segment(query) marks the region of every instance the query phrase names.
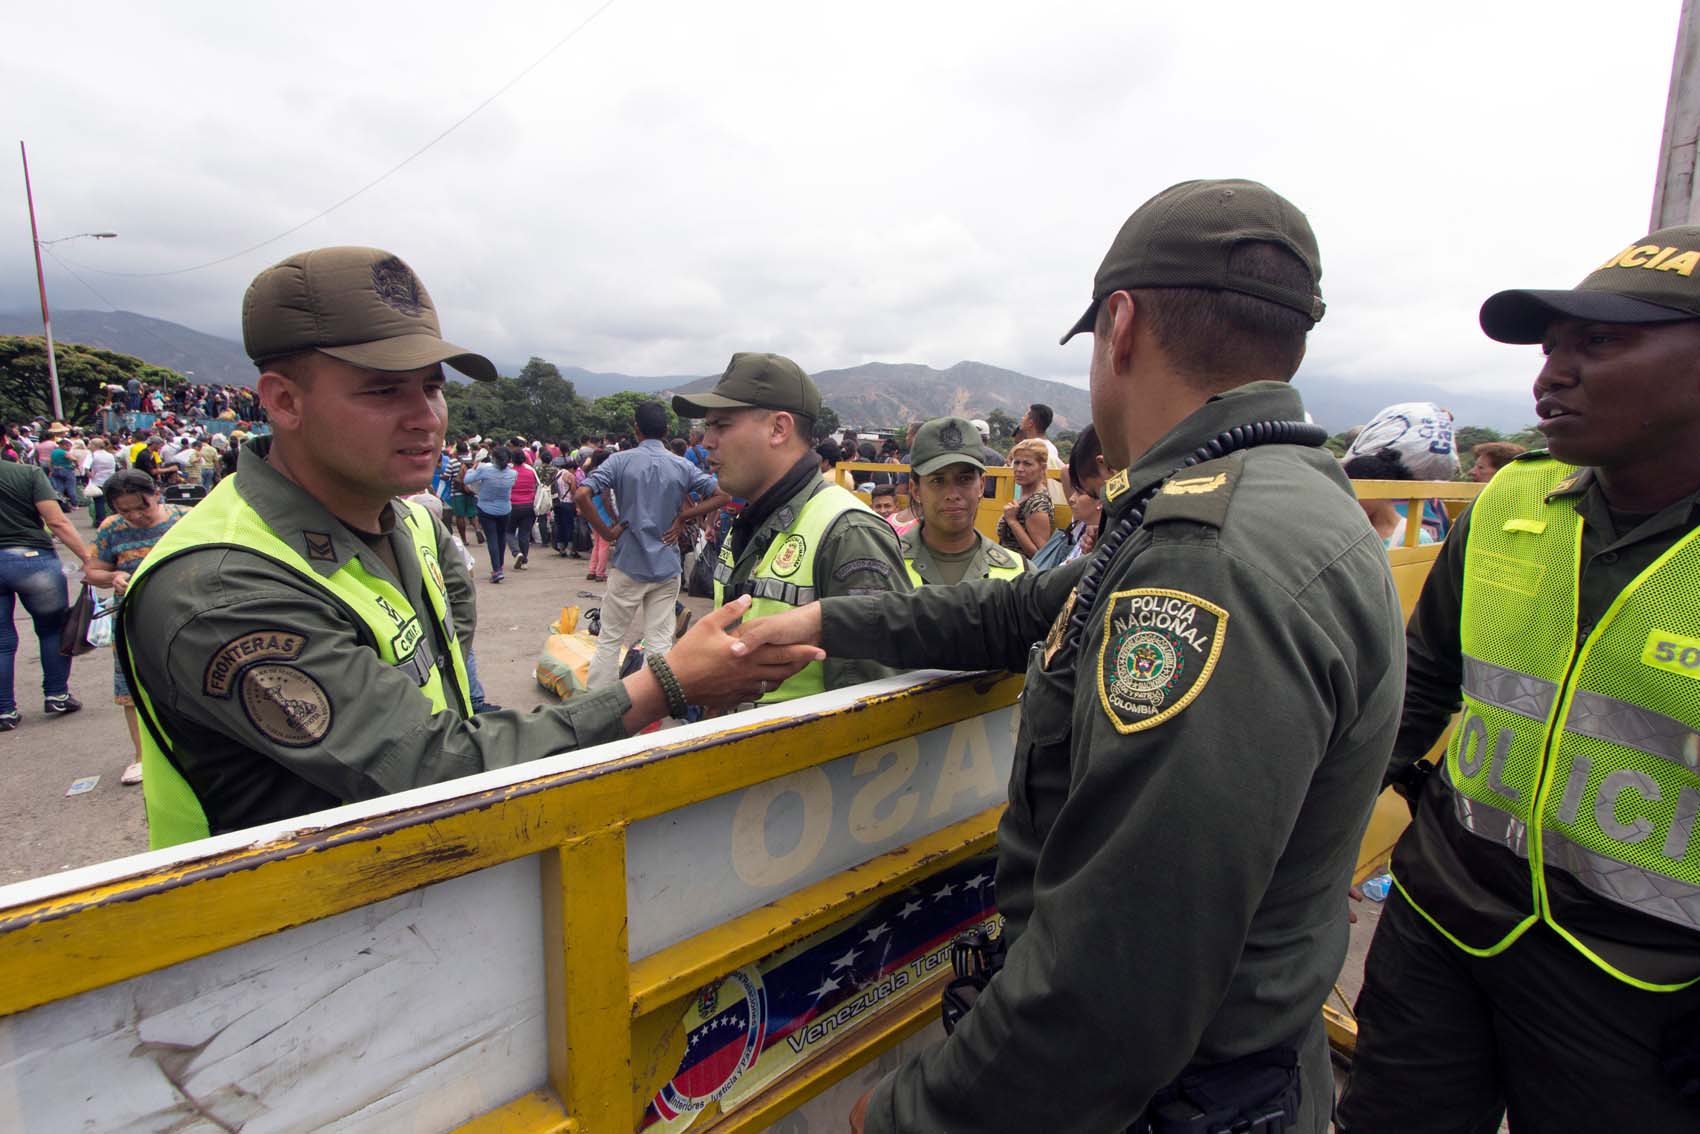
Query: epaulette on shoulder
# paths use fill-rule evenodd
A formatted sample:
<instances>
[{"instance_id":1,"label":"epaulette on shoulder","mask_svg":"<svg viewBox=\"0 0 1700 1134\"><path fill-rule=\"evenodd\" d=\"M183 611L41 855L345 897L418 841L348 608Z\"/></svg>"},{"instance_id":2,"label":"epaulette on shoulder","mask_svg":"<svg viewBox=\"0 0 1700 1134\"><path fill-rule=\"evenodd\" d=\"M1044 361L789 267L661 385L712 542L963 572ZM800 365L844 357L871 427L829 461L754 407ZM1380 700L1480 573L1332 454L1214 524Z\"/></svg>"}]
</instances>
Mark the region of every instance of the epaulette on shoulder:
<instances>
[{"instance_id":1,"label":"epaulette on shoulder","mask_svg":"<svg viewBox=\"0 0 1700 1134\"><path fill-rule=\"evenodd\" d=\"M1005 568L1014 566L1015 560L1011 554L1000 546L988 541L986 547L986 553L989 562L996 567Z\"/></svg>"},{"instance_id":2,"label":"epaulette on shoulder","mask_svg":"<svg viewBox=\"0 0 1700 1134\"><path fill-rule=\"evenodd\" d=\"M1513 457L1513 461L1524 461L1538 459L1553 459L1548 450L1544 448L1528 450Z\"/></svg>"},{"instance_id":3,"label":"epaulette on shoulder","mask_svg":"<svg viewBox=\"0 0 1700 1134\"><path fill-rule=\"evenodd\" d=\"M1219 528L1225 524L1230 501L1243 469L1245 453L1241 451L1185 469L1168 479L1146 508L1145 525L1174 521L1191 521Z\"/></svg>"}]
</instances>

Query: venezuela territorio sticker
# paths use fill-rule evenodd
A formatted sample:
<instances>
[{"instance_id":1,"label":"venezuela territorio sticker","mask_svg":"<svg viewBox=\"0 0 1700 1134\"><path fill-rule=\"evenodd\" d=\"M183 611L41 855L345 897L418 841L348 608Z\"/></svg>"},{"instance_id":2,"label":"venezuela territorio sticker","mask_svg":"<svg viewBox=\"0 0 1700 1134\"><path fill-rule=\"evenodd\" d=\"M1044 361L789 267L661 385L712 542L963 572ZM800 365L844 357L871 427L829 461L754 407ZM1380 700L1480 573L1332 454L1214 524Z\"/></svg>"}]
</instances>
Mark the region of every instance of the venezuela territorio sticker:
<instances>
[{"instance_id":1,"label":"venezuela territorio sticker","mask_svg":"<svg viewBox=\"0 0 1700 1134\"><path fill-rule=\"evenodd\" d=\"M1119 733L1128 734L1153 728L1182 711L1205 688L1221 655L1229 612L1188 592L1159 588L1137 588L1112 594L1105 613L1105 630L1099 649L1097 681L1101 705Z\"/></svg>"}]
</instances>

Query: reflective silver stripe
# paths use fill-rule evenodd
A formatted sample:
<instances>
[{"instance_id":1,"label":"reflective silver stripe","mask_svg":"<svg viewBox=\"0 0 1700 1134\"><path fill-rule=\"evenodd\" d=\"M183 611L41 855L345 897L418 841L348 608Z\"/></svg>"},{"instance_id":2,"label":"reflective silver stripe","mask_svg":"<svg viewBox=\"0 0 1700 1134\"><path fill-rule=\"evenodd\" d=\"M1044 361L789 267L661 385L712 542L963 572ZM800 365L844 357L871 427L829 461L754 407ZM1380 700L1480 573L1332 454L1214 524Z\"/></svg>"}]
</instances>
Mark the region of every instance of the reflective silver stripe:
<instances>
[{"instance_id":1,"label":"reflective silver stripe","mask_svg":"<svg viewBox=\"0 0 1700 1134\"><path fill-rule=\"evenodd\" d=\"M1558 692L1558 684L1472 657L1464 656L1463 691L1476 700L1533 720L1544 722L1550 714Z\"/></svg>"},{"instance_id":2,"label":"reflective silver stripe","mask_svg":"<svg viewBox=\"0 0 1700 1134\"><path fill-rule=\"evenodd\" d=\"M1565 725L1567 731L1625 746L1678 764L1692 772L1700 769L1700 735L1684 722L1632 703L1591 692L1578 691L1574 696Z\"/></svg>"},{"instance_id":3,"label":"reflective silver stripe","mask_svg":"<svg viewBox=\"0 0 1700 1134\"><path fill-rule=\"evenodd\" d=\"M811 587L799 587L793 584L772 578L761 578L750 581L740 588L740 592L752 594L755 598L777 601L792 606L803 606L816 600L816 590Z\"/></svg>"},{"instance_id":4,"label":"reflective silver stripe","mask_svg":"<svg viewBox=\"0 0 1700 1134\"><path fill-rule=\"evenodd\" d=\"M1587 889L1609 900L1649 916L1694 930L1700 930L1700 888L1594 852L1548 828L1542 833L1543 857L1548 865L1561 869L1575 878Z\"/></svg>"},{"instance_id":5,"label":"reflective silver stripe","mask_svg":"<svg viewBox=\"0 0 1700 1134\"><path fill-rule=\"evenodd\" d=\"M1528 859L1528 826L1525 821L1493 805L1474 800L1458 791L1453 781L1446 761L1442 761L1440 767L1441 776L1452 794L1455 816L1460 825L1469 832L1505 848L1523 859Z\"/></svg>"},{"instance_id":6,"label":"reflective silver stripe","mask_svg":"<svg viewBox=\"0 0 1700 1134\"><path fill-rule=\"evenodd\" d=\"M724 584L730 580L733 572L733 565L727 563L722 560L716 560L713 572L713 580Z\"/></svg>"}]
</instances>

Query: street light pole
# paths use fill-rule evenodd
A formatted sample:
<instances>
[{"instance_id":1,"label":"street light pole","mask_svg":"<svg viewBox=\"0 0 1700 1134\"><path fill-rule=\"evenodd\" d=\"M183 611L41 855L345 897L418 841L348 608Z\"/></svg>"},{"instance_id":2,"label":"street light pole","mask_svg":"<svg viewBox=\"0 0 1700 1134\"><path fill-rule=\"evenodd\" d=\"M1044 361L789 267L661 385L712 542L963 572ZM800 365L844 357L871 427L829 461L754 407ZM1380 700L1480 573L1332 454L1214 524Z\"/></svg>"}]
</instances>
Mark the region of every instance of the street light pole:
<instances>
[{"instance_id":1,"label":"street light pole","mask_svg":"<svg viewBox=\"0 0 1700 1134\"><path fill-rule=\"evenodd\" d=\"M55 347L52 335L48 304L46 296L41 251L43 246L81 237L100 239L114 238L118 234L111 232L87 232L46 242L40 241L33 206L33 195L30 182L25 145L20 139L20 152L22 160L32 238L32 244L38 281L38 294L40 299L49 372L52 413L54 420L63 421L64 415L57 372Z\"/></svg>"},{"instance_id":2,"label":"street light pole","mask_svg":"<svg viewBox=\"0 0 1700 1134\"><path fill-rule=\"evenodd\" d=\"M46 296L41 254L41 248L33 206L33 194L31 188L24 142L20 139L20 151L22 159L32 237L32 249L34 254L49 370L51 405L54 421L64 420L48 304Z\"/></svg>"}]
</instances>

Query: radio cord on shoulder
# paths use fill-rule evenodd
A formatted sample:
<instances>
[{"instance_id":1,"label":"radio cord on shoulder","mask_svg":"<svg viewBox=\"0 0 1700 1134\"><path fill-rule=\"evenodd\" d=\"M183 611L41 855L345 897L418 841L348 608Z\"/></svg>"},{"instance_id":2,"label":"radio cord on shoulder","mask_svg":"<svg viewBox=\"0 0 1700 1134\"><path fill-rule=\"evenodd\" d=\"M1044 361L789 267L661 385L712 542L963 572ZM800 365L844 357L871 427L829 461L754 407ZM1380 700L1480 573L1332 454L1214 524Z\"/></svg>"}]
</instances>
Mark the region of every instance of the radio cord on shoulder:
<instances>
[{"instance_id":1,"label":"radio cord on shoulder","mask_svg":"<svg viewBox=\"0 0 1700 1134\"><path fill-rule=\"evenodd\" d=\"M1065 652L1077 647L1087 625L1096 596L1119 548L1143 523L1146 506L1167 481L1181 471L1204 462L1219 459L1234 452L1267 444L1281 444L1320 447L1328 436L1324 429L1311 423L1292 421L1263 421L1235 427L1220 434L1195 450L1166 476L1142 492L1130 505L1112 530L1102 537L1077 589L1073 610L1061 649Z\"/></svg>"}]
</instances>

